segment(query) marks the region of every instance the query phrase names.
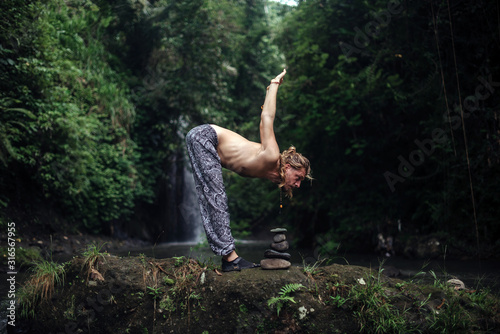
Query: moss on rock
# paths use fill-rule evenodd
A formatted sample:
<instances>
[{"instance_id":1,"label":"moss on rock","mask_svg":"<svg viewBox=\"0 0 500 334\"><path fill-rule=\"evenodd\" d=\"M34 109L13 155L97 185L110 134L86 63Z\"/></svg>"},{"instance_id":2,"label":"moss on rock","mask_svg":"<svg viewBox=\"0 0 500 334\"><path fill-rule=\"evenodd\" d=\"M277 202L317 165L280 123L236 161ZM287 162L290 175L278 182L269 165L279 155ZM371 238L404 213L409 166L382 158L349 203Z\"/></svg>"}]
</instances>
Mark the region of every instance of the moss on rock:
<instances>
[{"instance_id":1,"label":"moss on rock","mask_svg":"<svg viewBox=\"0 0 500 334\"><path fill-rule=\"evenodd\" d=\"M59 286L50 300L43 301L35 308L35 317L20 321L21 330L30 333L221 333L325 333L386 332L402 330L406 332L431 332L455 327L469 332L499 329L498 300L494 296L472 297L476 292L460 292L444 286L427 286L390 278L364 267L336 264L318 268L312 273L294 265L287 270L271 270L251 269L238 272L222 273L215 268L184 257L179 258L157 259L144 257L117 257L106 254L99 261L99 275L91 276L88 282L84 269L84 258L76 257L67 264L65 286ZM290 294L278 315L275 308L268 306L268 299L279 295L280 290L288 284L300 284L305 287ZM461 314L466 321L454 322L450 314L452 310Z\"/></svg>"}]
</instances>

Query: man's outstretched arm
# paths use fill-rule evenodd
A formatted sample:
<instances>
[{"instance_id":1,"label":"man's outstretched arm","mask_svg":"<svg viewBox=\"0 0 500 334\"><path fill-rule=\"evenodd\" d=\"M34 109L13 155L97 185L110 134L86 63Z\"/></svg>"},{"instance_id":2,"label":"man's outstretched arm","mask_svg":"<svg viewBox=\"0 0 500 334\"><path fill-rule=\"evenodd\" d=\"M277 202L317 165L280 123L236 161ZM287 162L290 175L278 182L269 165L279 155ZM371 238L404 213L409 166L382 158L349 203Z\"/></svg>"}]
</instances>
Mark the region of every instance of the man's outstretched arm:
<instances>
[{"instance_id":1,"label":"man's outstretched arm","mask_svg":"<svg viewBox=\"0 0 500 334\"><path fill-rule=\"evenodd\" d=\"M270 84L267 88L266 97L262 109L260 127L260 134L262 147L262 151L267 152L271 154L279 154L279 148L275 136L273 126L274 121L276 113L276 98L278 89L280 84L281 84L286 73L286 70L283 70L280 74L273 79Z\"/></svg>"}]
</instances>

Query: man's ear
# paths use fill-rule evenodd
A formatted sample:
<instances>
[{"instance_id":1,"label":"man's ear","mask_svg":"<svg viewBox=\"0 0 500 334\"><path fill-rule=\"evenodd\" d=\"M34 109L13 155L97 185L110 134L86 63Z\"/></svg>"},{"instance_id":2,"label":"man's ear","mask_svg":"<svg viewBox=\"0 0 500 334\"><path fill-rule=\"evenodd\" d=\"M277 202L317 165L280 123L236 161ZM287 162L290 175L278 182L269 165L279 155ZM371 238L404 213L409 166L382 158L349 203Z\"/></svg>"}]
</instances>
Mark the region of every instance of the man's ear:
<instances>
[{"instance_id":1,"label":"man's ear","mask_svg":"<svg viewBox=\"0 0 500 334\"><path fill-rule=\"evenodd\" d=\"M287 163L286 165L285 163L285 170L291 168L291 165Z\"/></svg>"}]
</instances>

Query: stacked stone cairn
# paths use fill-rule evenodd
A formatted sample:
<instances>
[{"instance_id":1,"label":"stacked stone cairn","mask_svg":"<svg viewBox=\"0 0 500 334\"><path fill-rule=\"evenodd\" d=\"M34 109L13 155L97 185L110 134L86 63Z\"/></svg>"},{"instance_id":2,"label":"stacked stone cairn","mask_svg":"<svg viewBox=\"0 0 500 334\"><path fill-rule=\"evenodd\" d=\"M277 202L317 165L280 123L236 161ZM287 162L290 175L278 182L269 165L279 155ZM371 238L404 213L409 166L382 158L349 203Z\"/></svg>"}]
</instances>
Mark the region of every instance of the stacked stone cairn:
<instances>
[{"instance_id":1,"label":"stacked stone cairn","mask_svg":"<svg viewBox=\"0 0 500 334\"><path fill-rule=\"evenodd\" d=\"M265 259L261 260L260 264L262 269L272 270L281 269L287 269L292 265L289 261L291 257L291 254L284 252L289 249L289 243L286 239L285 231L288 231L284 228L276 228L271 230L271 233L274 233L273 241L270 246L270 249L267 249L264 254Z\"/></svg>"}]
</instances>

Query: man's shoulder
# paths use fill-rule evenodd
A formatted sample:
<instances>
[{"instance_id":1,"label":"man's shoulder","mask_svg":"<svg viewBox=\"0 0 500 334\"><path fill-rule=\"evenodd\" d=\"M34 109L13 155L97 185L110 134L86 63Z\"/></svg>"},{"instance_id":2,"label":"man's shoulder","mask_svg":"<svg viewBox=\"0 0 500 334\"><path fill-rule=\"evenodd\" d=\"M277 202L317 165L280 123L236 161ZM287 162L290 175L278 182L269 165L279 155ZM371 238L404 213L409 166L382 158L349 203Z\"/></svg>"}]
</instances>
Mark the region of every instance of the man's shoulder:
<instances>
[{"instance_id":1,"label":"man's shoulder","mask_svg":"<svg viewBox=\"0 0 500 334\"><path fill-rule=\"evenodd\" d=\"M260 151L258 155L258 158L263 164L268 165L274 166L279 160L280 159L280 155L279 148L269 147L265 149Z\"/></svg>"}]
</instances>

